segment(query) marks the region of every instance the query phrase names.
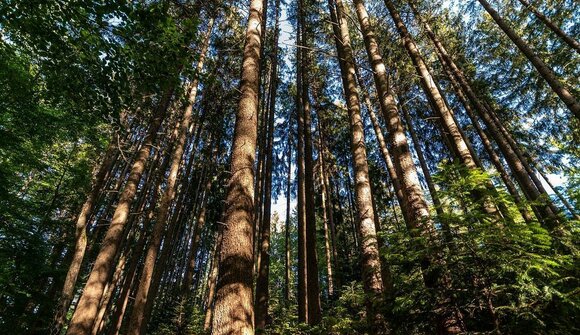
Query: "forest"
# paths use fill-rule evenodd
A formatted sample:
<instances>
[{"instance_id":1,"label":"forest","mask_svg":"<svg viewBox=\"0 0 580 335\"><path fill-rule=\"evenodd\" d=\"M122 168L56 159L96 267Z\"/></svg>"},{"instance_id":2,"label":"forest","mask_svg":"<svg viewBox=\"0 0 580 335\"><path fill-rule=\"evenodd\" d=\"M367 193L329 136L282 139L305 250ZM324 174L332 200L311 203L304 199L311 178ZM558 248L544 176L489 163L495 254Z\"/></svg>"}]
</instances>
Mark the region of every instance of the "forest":
<instances>
[{"instance_id":1,"label":"forest","mask_svg":"<svg viewBox=\"0 0 580 335\"><path fill-rule=\"evenodd\" d=\"M566 0L0 0L0 334L49 335L457 334L580 334L580 1Z\"/></svg>"}]
</instances>

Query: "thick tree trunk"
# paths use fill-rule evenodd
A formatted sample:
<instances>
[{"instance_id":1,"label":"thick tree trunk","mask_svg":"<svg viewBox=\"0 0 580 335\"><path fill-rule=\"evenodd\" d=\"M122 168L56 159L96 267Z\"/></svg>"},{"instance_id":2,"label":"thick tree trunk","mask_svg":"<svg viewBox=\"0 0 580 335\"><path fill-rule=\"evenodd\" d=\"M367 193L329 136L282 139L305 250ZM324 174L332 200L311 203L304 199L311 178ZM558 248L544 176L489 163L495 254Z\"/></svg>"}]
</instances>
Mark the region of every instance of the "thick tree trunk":
<instances>
[{"instance_id":1,"label":"thick tree trunk","mask_svg":"<svg viewBox=\"0 0 580 335\"><path fill-rule=\"evenodd\" d=\"M359 85L361 89L363 97L363 101L370 117L380 150L381 155L387 168L387 172L393 186L397 200L402 212L406 217L407 213L405 207L403 192L400 180L398 176L385 139L372 103L370 99L368 91L365 88L357 68L355 68ZM386 117L385 120L389 120Z\"/></svg>"},{"instance_id":2,"label":"thick tree trunk","mask_svg":"<svg viewBox=\"0 0 580 335\"><path fill-rule=\"evenodd\" d=\"M260 71L261 25L263 18L263 0L251 0L243 58L240 90L241 94L236 117L230 169L231 175L227 192L222 247L220 254L220 268L217 286L212 332L213 335L226 335L233 334L250 335L254 333L253 293L253 254L254 196L254 165L256 152L259 79Z\"/></svg>"},{"instance_id":3,"label":"thick tree trunk","mask_svg":"<svg viewBox=\"0 0 580 335\"><path fill-rule=\"evenodd\" d=\"M486 0L478 0L479 2L501 29L510 39L533 65L541 76L549 85L552 89L560 98L576 118L580 120L580 104L573 95L557 77L556 75L540 58L522 38L517 35L517 34L499 14Z\"/></svg>"},{"instance_id":4,"label":"thick tree trunk","mask_svg":"<svg viewBox=\"0 0 580 335\"><path fill-rule=\"evenodd\" d=\"M131 169L131 173L119 200L110 226L104 238L101 249L96 259L69 326L67 334L72 335L90 334L98 312L98 305L104 292L105 285L110 276L118 249L129 214L130 208L149 157L151 149L156 139L173 94L173 87L164 93L149 125L149 129Z\"/></svg>"}]
</instances>

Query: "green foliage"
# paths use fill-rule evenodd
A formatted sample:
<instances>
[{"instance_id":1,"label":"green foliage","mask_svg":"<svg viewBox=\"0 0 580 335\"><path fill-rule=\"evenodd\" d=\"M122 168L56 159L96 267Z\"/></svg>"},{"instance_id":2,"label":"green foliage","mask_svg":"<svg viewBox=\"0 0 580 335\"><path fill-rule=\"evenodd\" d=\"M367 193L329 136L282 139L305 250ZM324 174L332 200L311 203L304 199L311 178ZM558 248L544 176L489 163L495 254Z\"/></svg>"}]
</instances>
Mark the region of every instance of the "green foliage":
<instances>
[{"instance_id":1,"label":"green foliage","mask_svg":"<svg viewBox=\"0 0 580 335\"><path fill-rule=\"evenodd\" d=\"M488 219L465 191L475 189L477 183L489 177L481 171L467 171L458 165L450 165L441 168L436 177L441 187L439 193L449 206L444 217L438 219L449 224L454 241L444 246L447 250L446 263L453 279L453 295L456 303L464 312L469 329L486 331L484 320L488 319L491 327L486 330L493 329L493 322L497 321L502 332L531 332L561 334L567 333L576 327L572 322L574 314L578 312L578 298L574 296L578 281L574 269L575 255L559 252L553 236L537 222L525 223L516 217L505 216L501 221ZM507 195L487 189L486 198L499 207L500 204L513 209L514 205ZM508 215L517 215L517 210L510 210Z\"/></svg>"}]
</instances>

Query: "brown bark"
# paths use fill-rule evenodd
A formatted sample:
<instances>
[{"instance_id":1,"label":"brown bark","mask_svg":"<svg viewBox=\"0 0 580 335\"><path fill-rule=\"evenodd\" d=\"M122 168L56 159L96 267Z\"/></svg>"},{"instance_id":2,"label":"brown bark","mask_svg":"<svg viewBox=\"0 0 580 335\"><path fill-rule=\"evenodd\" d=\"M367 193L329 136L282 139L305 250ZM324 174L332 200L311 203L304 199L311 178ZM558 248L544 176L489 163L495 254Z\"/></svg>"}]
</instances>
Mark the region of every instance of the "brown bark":
<instances>
[{"instance_id":1,"label":"brown bark","mask_svg":"<svg viewBox=\"0 0 580 335\"><path fill-rule=\"evenodd\" d=\"M307 264L307 253L306 246L307 242L306 223L306 213L305 204L306 200L305 189L305 170L304 147L304 115L302 111L303 106L302 97L302 93L303 78L301 74L303 68L300 64L302 60L301 56L302 52L301 48L297 48L297 75L296 79L297 83L296 101L297 111L297 176L298 190L297 194L298 238L298 283L297 288L298 310L298 320L303 323L308 323ZM298 25L297 44L301 43L302 26L299 21Z\"/></svg>"},{"instance_id":2,"label":"brown bark","mask_svg":"<svg viewBox=\"0 0 580 335\"><path fill-rule=\"evenodd\" d=\"M212 331L212 335L243 334L254 334L253 321L254 317L252 288L253 284L253 254L254 196L254 168L257 137L257 117L259 106L258 94L259 88L261 36L261 23L263 19L263 0L251 0L242 65L241 86L241 95L236 116L230 169L231 175L227 192L222 247L220 254L220 269L217 287Z\"/></svg>"},{"instance_id":3,"label":"brown bark","mask_svg":"<svg viewBox=\"0 0 580 335\"><path fill-rule=\"evenodd\" d=\"M168 218L170 206L175 197L177 189L177 181L188 132L192 120L193 112L193 105L196 99L199 80L196 78L192 83L188 98L188 103L178 128L178 133L170 160L170 168L166 187L163 195L161 199L156 217L156 221L152 232L152 236L147 249L143 268L132 311L127 334L136 335L143 334L148 320L144 319L144 311L146 302L149 296L149 290L159 250ZM206 54L209 47L209 42L213 25L213 19L210 19L201 50L200 57L196 69L197 73L202 71Z\"/></svg>"},{"instance_id":4,"label":"brown bark","mask_svg":"<svg viewBox=\"0 0 580 335\"><path fill-rule=\"evenodd\" d=\"M556 75L540 58L523 39L517 35L517 34L490 4L485 0L478 0L479 2L484 8L500 28L510 39L533 65L540 75L560 98L576 118L580 120L580 104L573 95L558 78Z\"/></svg>"},{"instance_id":5,"label":"brown bark","mask_svg":"<svg viewBox=\"0 0 580 335\"><path fill-rule=\"evenodd\" d=\"M519 2L531 12L554 33L561 39L577 52L580 53L580 43L573 38L567 34L554 23L549 19L534 6L530 4L530 2L526 0L519 0Z\"/></svg>"},{"instance_id":6,"label":"brown bark","mask_svg":"<svg viewBox=\"0 0 580 335\"><path fill-rule=\"evenodd\" d=\"M75 244L73 256L64 283L61 295L56 311L54 324L51 330L53 334L59 334L65 321L66 315L73 297L75 287L84 257L87 245L87 226L97 199L104 186L105 180L113 165L117 148L112 140L96 175L95 176L91 190L77 218L75 226Z\"/></svg>"},{"instance_id":7,"label":"brown bark","mask_svg":"<svg viewBox=\"0 0 580 335\"><path fill-rule=\"evenodd\" d=\"M104 238L101 249L96 259L69 326L67 335L89 334L97 317L98 305L104 292L105 284L110 276L118 249L129 215L129 211L150 154L150 150L156 139L173 94L173 87L164 93L155 111L142 146L132 166L130 175L118 203L110 225Z\"/></svg>"},{"instance_id":8,"label":"brown bark","mask_svg":"<svg viewBox=\"0 0 580 335\"><path fill-rule=\"evenodd\" d=\"M286 190L286 207L285 230L285 239L284 243L285 247L285 264L284 291L284 303L288 306L290 302L290 283L291 261L290 238L290 226L291 204L292 167L292 119L290 114L288 120L289 127L288 128L288 155L287 162L288 166Z\"/></svg>"},{"instance_id":9,"label":"brown bark","mask_svg":"<svg viewBox=\"0 0 580 335\"><path fill-rule=\"evenodd\" d=\"M359 85L361 89L365 106L371 120L383 160L387 167L387 171L395 192L396 197L402 212L406 217L407 213L405 207L403 192L400 180L398 176L385 139L372 103L370 99L368 91L365 89L357 67L355 68ZM386 121L387 119L386 114L382 114Z\"/></svg>"},{"instance_id":10,"label":"brown bark","mask_svg":"<svg viewBox=\"0 0 580 335\"><path fill-rule=\"evenodd\" d=\"M506 161L527 198L532 201L538 200L546 192L541 192L529 171L530 169L526 167L526 163L521 154L518 154L519 149L515 141L510 140L510 136L498 119L494 118L493 111L487 108L474 91L463 73L450 56L445 47L432 30L428 23L423 20L411 2L411 8L415 11L416 17L423 25L427 34L435 46L438 54L442 60L444 67L451 72L450 79L453 84L456 80L460 87L467 97L475 110L485 123L487 127L487 130L496 142ZM555 221L554 210L548 206L540 206L535 210L545 219L551 221ZM477 121L471 121L476 125ZM465 110L469 113L467 106Z\"/></svg>"},{"instance_id":11,"label":"brown bark","mask_svg":"<svg viewBox=\"0 0 580 335\"><path fill-rule=\"evenodd\" d=\"M109 331L109 335L118 335L128 303L130 293L134 280L137 275L137 271L140 259L143 254L143 250L146 242L145 228L139 237L136 246L133 248L134 252L131 257L130 264L121 292L117 301L117 305L114 313L111 318L111 325ZM153 213L152 211L147 217L143 226L144 228L148 226Z\"/></svg>"},{"instance_id":12,"label":"brown bark","mask_svg":"<svg viewBox=\"0 0 580 335\"><path fill-rule=\"evenodd\" d=\"M184 281L182 287L182 295L185 297L189 296L191 288L192 288L194 272L195 272L196 259L197 253L201 239L201 234L206 222L207 203L212 182L212 177L207 178L207 180L204 192L205 196L204 195L201 211L198 216L196 222L194 229L186 270L184 277Z\"/></svg>"},{"instance_id":13,"label":"brown bark","mask_svg":"<svg viewBox=\"0 0 580 335\"><path fill-rule=\"evenodd\" d=\"M384 0L385 4L396 26L405 47L412 60L415 68L419 76L424 90L428 97L432 100L433 106L440 117L446 133L450 134L452 141L452 148L465 166L471 169L476 168L475 162L464 140L452 115L452 111L448 109L441 93L436 86L431 74L406 26L401 18L397 9L391 0Z\"/></svg>"},{"instance_id":14,"label":"brown bark","mask_svg":"<svg viewBox=\"0 0 580 335\"><path fill-rule=\"evenodd\" d=\"M319 160L320 186L322 214L325 246L325 251L327 275L327 282L328 297L333 297L334 293L333 264L335 260L331 255L334 251L329 235L329 219L331 215L331 209L329 203L326 198L327 196L327 192L324 174L325 174L324 167L324 159L321 135L319 135Z\"/></svg>"},{"instance_id":15,"label":"brown bark","mask_svg":"<svg viewBox=\"0 0 580 335\"><path fill-rule=\"evenodd\" d=\"M268 320L269 294L270 250L271 211L272 183L273 150L275 118L275 112L278 83L278 48L279 24L280 0L277 0L275 6L275 17L276 17L272 47L274 50L272 54L271 66L270 85L268 114L268 121L267 144L265 150L265 156L264 193L263 201L264 207L261 225L260 244L259 250L260 254L260 258L256 283L255 312L255 329L264 330Z\"/></svg>"},{"instance_id":16,"label":"brown bark","mask_svg":"<svg viewBox=\"0 0 580 335\"><path fill-rule=\"evenodd\" d=\"M305 200L306 236L307 287L308 303L308 323L312 325L317 324L322 320L318 268L318 259L316 247L317 236L316 235L316 218L314 198L314 176L313 151L311 121L310 86L311 84L310 71L311 56L307 48L310 43L311 37L311 31L305 19L307 12L306 6L307 2L303 0L299 0L299 19L301 26L301 45L306 47L301 49L301 68L302 84L301 88L302 102L304 149Z\"/></svg>"},{"instance_id":17,"label":"brown bark","mask_svg":"<svg viewBox=\"0 0 580 335\"><path fill-rule=\"evenodd\" d=\"M214 301L216 284L218 273L219 254L221 246L221 234L222 233L218 232L218 236L216 237L213 252L213 257L212 264L209 277L208 278L208 292L206 304L206 312L204 318L204 330L209 330L211 325L213 313L213 305Z\"/></svg>"},{"instance_id":18,"label":"brown bark","mask_svg":"<svg viewBox=\"0 0 580 335\"><path fill-rule=\"evenodd\" d=\"M369 297L367 303L368 320L373 333L385 333L387 329L383 315L376 309L375 302L380 301L383 290L383 282L376 234L374 209L373 210L367 159L364 137L364 126L361 116L359 96L357 90L356 76L353 53L350 42L349 30L342 1L338 0L334 3L330 0L329 5L342 77L343 87L346 99L351 131L351 146L355 184L356 202L358 217L358 231L361 239L360 243L361 251L362 274L365 291Z\"/></svg>"}]
</instances>

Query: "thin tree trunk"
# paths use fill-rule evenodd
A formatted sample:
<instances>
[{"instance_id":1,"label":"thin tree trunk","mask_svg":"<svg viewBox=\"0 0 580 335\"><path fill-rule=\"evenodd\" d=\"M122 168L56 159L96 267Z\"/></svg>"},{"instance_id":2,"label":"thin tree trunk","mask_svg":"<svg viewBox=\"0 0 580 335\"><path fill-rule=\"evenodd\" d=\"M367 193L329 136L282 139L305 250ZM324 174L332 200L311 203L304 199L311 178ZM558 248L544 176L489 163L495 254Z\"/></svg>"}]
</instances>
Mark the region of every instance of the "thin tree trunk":
<instances>
[{"instance_id":1,"label":"thin tree trunk","mask_svg":"<svg viewBox=\"0 0 580 335\"><path fill-rule=\"evenodd\" d=\"M263 330L268 322L269 292L270 250L271 212L272 182L273 150L276 101L278 86L278 49L279 25L280 0L276 0L275 9L275 18L274 37L272 45L274 50L272 56L271 67L269 101L267 143L265 150L265 165L263 202L264 206L263 215L261 224L260 245L259 250L260 254L260 258L256 283L255 312L255 328L259 330Z\"/></svg>"},{"instance_id":2,"label":"thin tree trunk","mask_svg":"<svg viewBox=\"0 0 580 335\"><path fill-rule=\"evenodd\" d=\"M310 66L311 60L309 50L305 48L301 48L301 67L302 85L301 89L302 99L302 109L304 124L303 130L304 140L305 191L306 227L307 274L308 314L308 323L312 325L320 323L322 319L318 269L318 259L316 247L317 238L316 229L316 218L314 198L314 181L313 152L311 122L310 88L311 82L309 73L311 70ZM299 19L302 31L301 38L301 45L308 46L310 42L310 37L311 31L305 19L307 15L306 1L299 0Z\"/></svg>"},{"instance_id":3,"label":"thin tree trunk","mask_svg":"<svg viewBox=\"0 0 580 335\"><path fill-rule=\"evenodd\" d=\"M84 257L87 245L87 225L100 192L102 191L106 176L111 171L115 156L114 154L117 149L112 139L103 160L95 177L92 188L86 200L76 221L75 230L75 246L71 264L70 265L66 276L61 295L56 311L54 324L51 332L55 335L60 333L73 297L75 287Z\"/></svg>"},{"instance_id":4,"label":"thin tree trunk","mask_svg":"<svg viewBox=\"0 0 580 335\"><path fill-rule=\"evenodd\" d=\"M302 91L303 80L301 63L302 61L302 48L297 48L297 73L296 77L297 85L296 101L297 111L297 171L298 195L297 193L298 236L298 279L297 288L298 310L298 320L303 323L308 323L308 306L307 263L307 251L306 212L305 205L306 201L305 188L305 170L304 147L304 121ZM299 20L297 31L297 44L301 43L301 36L303 33L303 28ZM300 1L297 5L301 5Z\"/></svg>"},{"instance_id":5,"label":"thin tree trunk","mask_svg":"<svg viewBox=\"0 0 580 335\"><path fill-rule=\"evenodd\" d=\"M144 311L146 302L149 296L149 290L159 250L168 218L170 207L177 191L177 180L187 137L188 130L192 121L193 113L193 105L196 99L199 81L197 76L192 83L189 94L187 106L183 114L181 122L178 129L178 133L175 146L171 156L171 163L165 191L160 201L159 208L156 217L156 222L153 228L152 236L146 254L145 261L132 311L127 334L134 335L143 334L145 326L147 322L144 318ZM196 69L197 73L202 71L208 47L214 20L210 19L207 30L205 34L199 60Z\"/></svg>"},{"instance_id":6,"label":"thin tree trunk","mask_svg":"<svg viewBox=\"0 0 580 335\"><path fill-rule=\"evenodd\" d=\"M530 2L526 0L519 0L519 2L531 12L554 33L567 44L577 52L580 53L580 43L573 38L567 34L554 23L549 19L534 6L530 4Z\"/></svg>"},{"instance_id":7,"label":"thin tree trunk","mask_svg":"<svg viewBox=\"0 0 580 335\"><path fill-rule=\"evenodd\" d=\"M231 158L231 175L227 192L222 247L220 254L220 269L217 287L212 331L212 335L222 335L235 334L250 335L254 333L253 321L254 317L252 288L253 284L253 254L254 194L254 169L257 134L257 116L259 108L258 92L259 88L261 36L261 23L263 19L263 0L251 0L242 65L241 86L241 97L237 110Z\"/></svg>"},{"instance_id":8,"label":"thin tree trunk","mask_svg":"<svg viewBox=\"0 0 580 335\"><path fill-rule=\"evenodd\" d=\"M319 160L320 186L322 214L325 246L325 251L327 275L328 285L327 283L328 296L332 297L334 294L333 263L331 242L329 235L329 225L330 207L327 201L327 191L324 176L324 165L323 160L324 160L321 135L319 137Z\"/></svg>"},{"instance_id":9,"label":"thin tree trunk","mask_svg":"<svg viewBox=\"0 0 580 335\"><path fill-rule=\"evenodd\" d=\"M432 102L434 107L441 118L445 131L452 137L452 148L465 166L471 169L476 168L475 162L455 122L451 111L447 107L440 92L437 87L424 61L421 56L420 52L407 29L395 6L391 0L384 0L385 4L396 26L403 41L405 47L412 60L418 74L425 92Z\"/></svg>"},{"instance_id":10,"label":"thin tree trunk","mask_svg":"<svg viewBox=\"0 0 580 335\"><path fill-rule=\"evenodd\" d=\"M218 276L219 256L221 245L221 234L219 231L215 241L213 253L213 257L211 271L208 280L208 292L206 306L206 312L204 318L204 330L208 331L211 325L213 313L213 307L217 277Z\"/></svg>"},{"instance_id":11,"label":"thin tree trunk","mask_svg":"<svg viewBox=\"0 0 580 335\"><path fill-rule=\"evenodd\" d=\"M284 288L284 304L288 307L290 303L290 286L291 260L290 237L291 200L292 173L292 121L291 114L289 114L288 121L289 126L288 129L288 169L287 175L286 196L286 207L285 230L285 237L284 243L285 247L285 265Z\"/></svg>"},{"instance_id":12,"label":"thin tree trunk","mask_svg":"<svg viewBox=\"0 0 580 335\"><path fill-rule=\"evenodd\" d=\"M441 42L437 37L427 22L421 18L412 2L410 2L411 6L415 13L416 17L423 25L427 34L430 38L435 46L438 54L441 58L445 68L450 70L451 73L450 80L457 81L476 111L486 124L487 129L495 140L506 161L527 198L532 201L538 200L543 193L537 187L525 164L526 163L518 153L517 145L513 139L511 144L509 140L509 135L501 123L493 117L493 112L486 107L477 96L461 70L454 62ZM553 209L548 206L538 206L537 210L544 219L555 220ZM474 124L478 123L473 121Z\"/></svg>"},{"instance_id":13,"label":"thin tree trunk","mask_svg":"<svg viewBox=\"0 0 580 335\"><path fill-rule=\"evenodd\" d=\"M207 178L207 180L204 192L205 195L203 201L200 214L198 216L192 237L192 241L185 273L182 288L182 295L185 297L190 295L190 291L192 287L194 274L196 265L196 258L201 238L201 234L206 222L207 203L212 182L212 177Z\"/></svg>"},{"instance_id":14,"label":"thin tree trunk","mask_svg":"<svg viewBox=\"0 0 580 335\"><path fill-rule=\"evenodd\" d=\"M499 14L486 0L478 0L479 2L484 8L496 23L532 64L552 89L560 98L576 118L580 120L580 104L573 95L557 77L556 75L539 57L523 39L517 35L517 34Z\"/></svg>"},{"instance_id":15,"label":"thin tree trunk","mask_svg":"<svg viewBox=\"0 0 580 335\"><path fill-rule=\"evenodd\" d=\"M104 238L101 249L94 264L69 326L67 334L72 335L90 334L98 312L98 305L102 297L106 282L110 276L114 262L129 215L129 211L150 154L151 148L156 139L173 94L173 87L164 93L149 125L148 131L131 169L131 173L119 200L110 226Z\"/></svg>"}]
</instances>

